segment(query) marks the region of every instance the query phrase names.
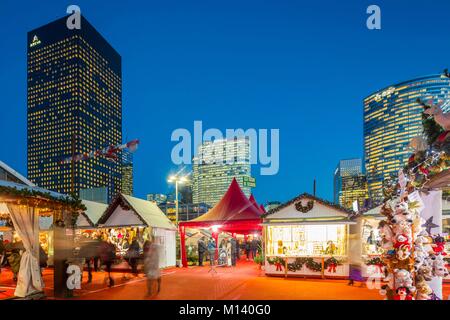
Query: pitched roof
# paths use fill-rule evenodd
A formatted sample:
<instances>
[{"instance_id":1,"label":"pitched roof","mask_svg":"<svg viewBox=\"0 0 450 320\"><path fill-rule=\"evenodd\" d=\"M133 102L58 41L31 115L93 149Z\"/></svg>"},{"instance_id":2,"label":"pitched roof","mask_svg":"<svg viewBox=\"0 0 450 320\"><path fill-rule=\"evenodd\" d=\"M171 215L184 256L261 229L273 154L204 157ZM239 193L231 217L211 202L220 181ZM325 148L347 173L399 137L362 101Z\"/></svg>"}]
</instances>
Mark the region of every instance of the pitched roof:
<instances>
[{"instance_id":1,"label":"pitched roof","mask_svg":"<svg viewBox=\"0 0 450 320\"><path fill-rule=\"evenodd\" d=\"M337 219L340 220L344 219L347 220L352 218L355 214L353 211L319 198L309 194L304 193L271 210L262 216L267 220L272 220L293 219L305 221L310 220L320 221L325 221ZM300 212L295 206L300 203L305 206L304 200L313 201L312 207L305 212ZM315 203L321 204L319 207L313 204Z\"/></svg>"},{"instance_id":2,"label":"pitched roof","mask_svg":"<svg viewBox=\"0 0 450 320\"><path fill-rule=\"evenodd\" d=\"M258 208L250 202L241 189L235 178L234 177L227 191L220 201L211 209L203 215L188 222L211 222L215 221L222 222L227 222L237 220L261 220L260 216L261 214Z\"/></svg>"},{"instance_id":3,"label":"pitched roof","mask_svg":"<svg viewBox=\"0 0 450 320\"><path fill-rule=\"evenodd\" d=\"M259 208L260 208L260 210L262 213L263 214L267 213L265 208L263 204L261 204Z\"/></svg>"},{"instance_id":4,"label":"pitched roof","mask_svg":"<svg viewBox=\"0 0 450 320\"><path fill-rule=\"evenodd\" d=\"M77 220L77 226L81 228L92 227L96 225L99 220L108 208L107 204L86 200L82 200L82 203L86 206L86 210L80 214Z\"/></svg>"},{"instance_id":5,"label":"pitched roof","mask_svg":"<svg viewBox=\"0 0 450 320\"><path fill-rule=\"evenodd\" d=\"M173 230L176 230L176 228L163 212L159 208L155 203L123 194L119 194L109 206L105 212L100 218L98 222L98 226L111 227L136 226L140 225Z\"/></svg>"},{"instance_id":6,"label":"pitched roof","mask_svg":"<svg viewBox=\"0 0 450 320\"><path fill-rule=\"evenodd\" d=\"M4 169L6 172L15 178L23 184L31 187L35 186L31 181L26 178L10 167L0 160L0 168Z\"/></svg>"}]
</instances>

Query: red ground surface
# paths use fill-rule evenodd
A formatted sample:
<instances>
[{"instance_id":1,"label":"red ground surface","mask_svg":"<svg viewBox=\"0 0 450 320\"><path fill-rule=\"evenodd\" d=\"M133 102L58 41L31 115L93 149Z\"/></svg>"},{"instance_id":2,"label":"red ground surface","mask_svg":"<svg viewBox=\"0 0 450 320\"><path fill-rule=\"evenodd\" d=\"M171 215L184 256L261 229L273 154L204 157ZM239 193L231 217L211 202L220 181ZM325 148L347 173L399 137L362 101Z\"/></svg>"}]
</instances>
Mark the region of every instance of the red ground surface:
<instances>
[{"instance_id":1,"label":"red ground surface","mask_svg":"<svg viewBox=\"0 0 450 320\"><path fill-rule=\"evenodd\" d=\"M113 273L116 284L113 288L108 288L105 279L106 273L102 272L94 273L93 283L86 284L87 275L85 272L81 290L76 290L74 299L111 300L170 299L178 300L187 299L200 300L233 299L264 300L268 299L281 300L287 299L296 300L307 300L320 299L333 300L337 299L344 300L378 300L382 299L377 290L371 290L360 286L349 287L344 280L320 280L293 278L268 277L251 262L240 262L237 268L216 268L217 273L209 272L209 267L194 267L183 269L174 268L163 271L162 284L162 289L159 295L152 297L146 297L146 279L141 275L135 277L131 275L118 272ZM0 287L7 287L7 293L0 293L0 299L12 296L14 284L10 272L3 270L0 280ZM43 276L47 287L45 291L49 299L53 299L53 271L49 269L44 272ZM444 284L444 299L450 295L450 284ZM124 274L129 279L123 279Z\"/></svg>"}]
</instances>

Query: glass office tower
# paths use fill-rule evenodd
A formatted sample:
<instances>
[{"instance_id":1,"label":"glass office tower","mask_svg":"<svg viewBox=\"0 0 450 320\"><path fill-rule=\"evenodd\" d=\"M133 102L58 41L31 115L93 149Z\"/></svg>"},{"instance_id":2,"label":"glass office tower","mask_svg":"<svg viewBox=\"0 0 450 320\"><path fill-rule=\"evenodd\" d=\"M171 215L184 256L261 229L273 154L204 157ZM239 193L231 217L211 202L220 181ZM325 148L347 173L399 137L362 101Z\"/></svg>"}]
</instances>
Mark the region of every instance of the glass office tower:
<instances>
[{"instance_id":1,"label":"glass office tower","mask_svg":"<svg viewBox=\"0 0 450 320\"><path fill-rule=\"evenodd\" d=\"M353 209L353 203L357 201L359 209L363 208L365 201L368 197L368 192L366 176L363 173L363 168L362 159L356 158L352 159L340 160L335 170L334 177L334 203L338 204L348 209Z\"/></svg>"},{"instance_id":2,"label":"glass office tower","mask_svg":"<svg viewBox=\"0 0 450 320\"><path fill-rule=\"evenodd\" d=\"M240 185L242 190L247 197L249 197L252 189L244 183L244 178L251 178L250 149L250 139L246 137L242 138L215 140L214 142L208 141L199 146L197 156L193 160L193 183L192 190L194 203L204 203L213 207L221 199L228 189L234 177Z\"/></svg>"},{"instance_id":3,"label":"glass office tower","mask_svg":"<svg viewBox=\"0 0 450 320\"><path fill-rule=\"evenodd\" d=\"M27 76L28 84L28 178L41 187L63 193L70 193L73 185L74 192L78 194L80 189L99 188L107 188L111 191L108 196L110 200L121 187L121 161L109 161L103 158L97 158L76 162L72 181L71 163L62 164L61 160L74 154L85 153L122 142L122 84L121 57L83 16L81 22L81 29L68 30L65 17L28 32Z\"/></svg>"},{"instance_id":4,"label":"glass office tower","mask_svg":"<svg viewBox=\"0 0 450 320\"><path fill-rule=\"evenodd\" d=\"M384 179L392 175L397 175L400 168L404 166L412 151L407 146L412 138L422 134L421 114L423 109L416 101L418 97L426 102L433 98L435 103L439 99L447 100L449 96L450 86L450 79L438 74L418 78L393 85L378 91L364 99L364 151L365 165L370 198L375 203L380 203L382 199L382 184Z\"/></svg>"}]
</instances>

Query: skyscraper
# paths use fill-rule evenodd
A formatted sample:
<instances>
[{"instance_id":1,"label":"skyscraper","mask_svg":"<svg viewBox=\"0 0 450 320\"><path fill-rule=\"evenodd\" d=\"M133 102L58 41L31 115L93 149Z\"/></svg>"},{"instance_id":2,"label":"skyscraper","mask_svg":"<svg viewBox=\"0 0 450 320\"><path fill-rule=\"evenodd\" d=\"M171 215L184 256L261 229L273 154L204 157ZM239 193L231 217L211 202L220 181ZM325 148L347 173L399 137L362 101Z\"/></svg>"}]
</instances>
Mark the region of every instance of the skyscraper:
<instances>
[{"instance_id":1,"label":"skyscraper","mask_svg":"<svg viewBox=\"0 0 450 320\"><path fill-rule=\"evenodd\" d=\"M133 158L132 153L125 149L126 150L122 150L121 176L121 192L124 194L132 196L133 194Z\"/></svg>"},{"instance_id":2,"label":"skyscraper","mask_svg":"<svg viewBox=\"0 0 450 320\"><path fill-rule=\"evenodd\" d=\"M382 184L384 179L392 175L397 175L399 169L403 167L412 151L407 148L411 138L422 134L421 113L423 108L415 101L419 98L425 101L449 98L450 80L440 75L426 76L392 85L376 92L364 99L364 157L370 198L376 203L382 201Z\"/></svg>"},{"instance_id":3,"label":"skyscraper","mask_svg":"<svg viewBox=\"0 0 450 320\"><path fill-rule=\"evenodd\" d=\"M244 179L251 177L250 150L250 139L246 137L240 138L217 140L213 142L207 141L198 147L198 151L197 155L193 160L193 183L192 190L194 203L204 203L213 206L220 200L227 190L233 179L236 178L246 196L249 196L252 188L244 183Z\"/></svg>"},{"instance_id":4,"label":"skyscraper","mask_svg":"<svg viewBox=\"0 0 450 320\"><path fill-rule=\"evenodd\" d=\"M69 30L66 25L65 17L28 32L27 78L28 82L28 178L39 186L62 193L70 193L73 185L73 191L78 194L80 189L108 187L110 199L120 189L121 175L120 161L113 162L100 157L76 162L72 170L71 164L61 164L61 160L72 155L93 151L111 144L115 145L122 142L122 88L121 57L84 17L81 18L81 29Z\"/></svg>"},{"instance_id":5,"label":"skyscraper","mask_svg":"<svg viewBox=\"0 0 450 320\"><path fill-rule=\"evenodd\" d=\"M353 209L353 204L356 200L358 204L358 208L362 208L366 199L368 198L368 192L366 176L363 174L362 161L361 159L348 159L344 160L340 160L336 168L334 175L334 203L338 204L349 209Z\"/></svg>"}]
</instances>

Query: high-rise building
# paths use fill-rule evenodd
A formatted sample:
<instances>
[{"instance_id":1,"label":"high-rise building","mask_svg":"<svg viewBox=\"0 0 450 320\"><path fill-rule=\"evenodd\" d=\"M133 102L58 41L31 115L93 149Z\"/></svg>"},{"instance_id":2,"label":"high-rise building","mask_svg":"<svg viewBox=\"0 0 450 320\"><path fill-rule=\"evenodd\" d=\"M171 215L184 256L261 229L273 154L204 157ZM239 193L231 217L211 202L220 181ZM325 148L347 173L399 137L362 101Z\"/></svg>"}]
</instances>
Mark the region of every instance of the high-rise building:
<instances>
[{"instance_id":1,"label":"high-rise building","mask_svg":"<svg viewBox=\"0 0 450 320\"><path fill-rule=\"evenodd\" d=\"M356 200L358 204L358 208L362 208L368 196L367 179L363 172L362 159L346 159L344 160L340 160L334 173L334 203L338 204L348 209L354 209L353 204Z\"/></svg>"},{"instance_id":2,"label":"high-rise building","mask_svg":"<svg viewBox=\"0 0 450 320\"><path fill-rule=\"evenodd\" d=\"M71 192L73 184L73 191L78 194L80 189L99 188L105 187L109 189L109 201L121 188L121 168L120 161L115 162L102 158L95 158L74 163L73 172L71 163L61 164L61 160L74 154L86 153L111 145L116 145L122 143L122 86L121 57L84 17L81 17L81 28L69 30L66 25L66 16L29 32L28 37L27 75L28 85L28 178L41 187L66 194Z\"/></svg>"},{"instance_id":3,"label":"high-rise building","mask_svg":"<svg viewBox=\"0 0 450 320\"><path fill-rule=\"evenodd\" d=\"M399 169L404 166L412 150L407 148L411 138L422 134L421 114L423 109L416 101L418 97L424 101L443 99L448 99L450 90L450 79L440 75L430 75L399 83L377 91L364 99L364 159L370 198L374 204L382 201L382 184L384 179L390 176L398 174Z\"/></svg>"},{"instance_id":4,"label":"high-rise building","mask_svg":"<svg viewBox=\"0 0 450 320\"><path fill-rule=\"evenodd\" d=\"M154 202L159 205L159 204L167 201L167 195L163 194L148 194L147 197L147 201L151 201Z\"/></svg>"},{"instance_id":5,"label":"high-rise building","mask_svg":"<svg viewBox=\"0 0 450 320\"><path fill-rule=\"evenodd\" d=\"M208 141L199 146L197 155L193 160L193 185L192 187L194 203L204 203L213 206L219 201L226 192L233 179L236 178L247 198L251 192L251 187L244 183L244 179L251 178L250 147L250 140L247 136L242 138L215 140L214 142Z\"/></svg>"},{"instance_id":6,"label":"high-rise building","mask_svg":"<svg viewBox=\"0 0 450 320\"><path fill-rule=\"evenodd\" d=\"M133 194L133 158L132 153L125 149L126 150L122 150L121 176L121 192L124 194L132 196Z\"/></svg>"}]
</instances>

